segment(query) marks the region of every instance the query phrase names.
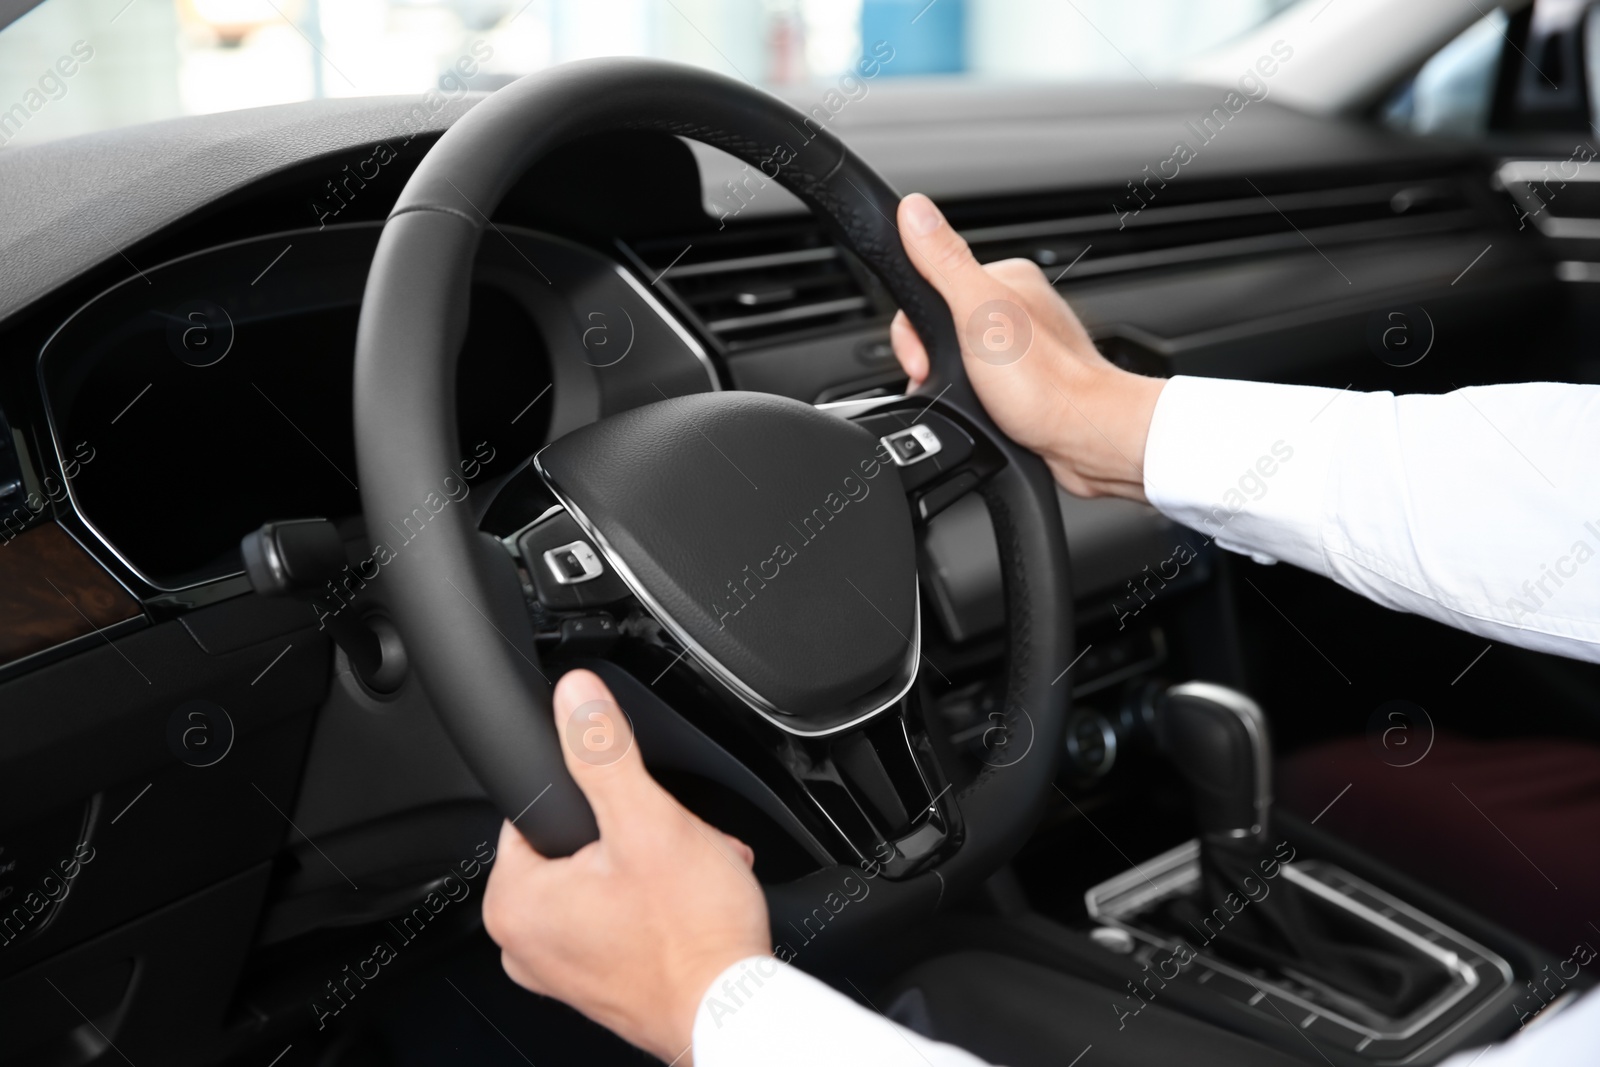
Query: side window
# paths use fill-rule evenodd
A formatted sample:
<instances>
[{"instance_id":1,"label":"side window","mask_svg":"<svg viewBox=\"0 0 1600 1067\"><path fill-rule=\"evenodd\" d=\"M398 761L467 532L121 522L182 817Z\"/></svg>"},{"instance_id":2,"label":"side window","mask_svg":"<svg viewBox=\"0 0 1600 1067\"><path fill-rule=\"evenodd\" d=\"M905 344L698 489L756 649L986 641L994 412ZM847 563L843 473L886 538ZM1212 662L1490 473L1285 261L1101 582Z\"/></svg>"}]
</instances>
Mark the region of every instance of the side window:
<instances>
[{"instance_id":1,"label":"side window","mask_svg":"<svg viewBox=\"0 0 1600 1067\"><path fill-rule=\"evenodd\" d=\"M1381 110L1382 121L1390 127L1412 133L1472 138L1487 132L1509 17L1497 7L1446 45L1390 97Z\"/></svg>"},{"instance_id":2,"label":"side window","mask_svg":"<svg viewBox=\"0 0 1600 1067\"><path fill-rule=\"evenodd\" d=\"M1415 134L1473 138L1489 133L1536 134L1548 131L1576 132L1591 129L1600 82L1600 0L1536 0L1511 14L1500 8L1493 9L1432 56L1415 75L1395 90L1378 110L1379 118L1391 128Z\"/></svg>"}]
</instances>

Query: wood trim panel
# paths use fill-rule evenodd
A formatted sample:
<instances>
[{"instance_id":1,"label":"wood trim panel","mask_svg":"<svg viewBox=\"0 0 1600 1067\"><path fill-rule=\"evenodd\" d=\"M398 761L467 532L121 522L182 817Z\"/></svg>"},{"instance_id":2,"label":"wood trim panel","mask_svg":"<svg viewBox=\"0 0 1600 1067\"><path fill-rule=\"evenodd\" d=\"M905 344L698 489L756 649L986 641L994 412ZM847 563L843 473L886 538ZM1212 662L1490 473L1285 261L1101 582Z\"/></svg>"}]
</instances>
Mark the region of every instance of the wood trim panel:
<instances>
[{"instance_id":1,"label":"wood trim panel","mask_svg":"<svg viewBox=\"0 0 1600 1067\"><path fill-rule=\"evenodd\" d=\"M141 614L140 604L92 557L55 522L41 524L0 545L0 663L10 662Z\"/></svg>"}]
</instances>

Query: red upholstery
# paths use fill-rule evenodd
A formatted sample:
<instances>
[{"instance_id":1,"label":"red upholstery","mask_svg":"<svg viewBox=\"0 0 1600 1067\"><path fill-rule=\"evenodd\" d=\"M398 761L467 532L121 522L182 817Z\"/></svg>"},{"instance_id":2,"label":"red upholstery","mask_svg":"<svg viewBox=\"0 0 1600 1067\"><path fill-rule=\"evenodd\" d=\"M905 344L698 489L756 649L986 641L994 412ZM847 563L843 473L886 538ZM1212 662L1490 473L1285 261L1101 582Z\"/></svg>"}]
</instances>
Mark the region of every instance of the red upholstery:
<instances>
[{"instance_id":1,"label":"red upholstery","mask_svg":"<svg viewBox=\"0 0 1600 1067\"><path fill-rule=\"evenodd\" d=\"M1600 745L1557 739L1476 740L1440 733L1424 759L1409 767L1393 767L1379 759L1365 738L1343 739L1298 752L1280 763L1277 785L1278 800L1301 816L1314 819L1349 783L1351 787L1316 823L1551 950L1564 953L1582 940L1600 946Z\"/></svg>"}]
</instances>

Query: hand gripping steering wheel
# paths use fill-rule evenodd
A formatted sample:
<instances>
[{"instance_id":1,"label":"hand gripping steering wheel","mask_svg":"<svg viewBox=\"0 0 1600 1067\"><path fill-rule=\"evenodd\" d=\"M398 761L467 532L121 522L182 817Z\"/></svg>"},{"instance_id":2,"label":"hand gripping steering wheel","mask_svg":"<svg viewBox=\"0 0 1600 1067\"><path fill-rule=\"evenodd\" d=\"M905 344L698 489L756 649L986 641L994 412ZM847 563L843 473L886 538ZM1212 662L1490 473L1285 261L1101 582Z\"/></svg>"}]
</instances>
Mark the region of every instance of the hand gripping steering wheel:
<instances>
[{"instance_id":1,"label":"hand gripping steering wheel","mask_svg":"<svg viewBox=\"0 0 1600 1067\"><path fill-rule=\"evenodd\" d=\"M475 255L490 216L514 182L547 153L588 134L650 130L706 142L764 170L809 206L833 238L875 272L927 344L932 374L914 397L879 405L855 420L783 397L728 391L673 398L611 416L551 442L534 461L540 478L627 588L632 609L657 622L664 651L676 649L714 708L673 710L646 684L614 669L604 675L635 724L644 754L694 752L679 764L711 767L806 844L811 873L766 887L776 929L826 908L835 927L882 929L885 921L927 913L1003 864L1025 840L1051 786L1067 708L1067 686L1051 684L1073 655L1067 556L1055 487L1043 462L996 431L971 390L948 305L911 265L894 224L899 197L874 170L795 109L742 83L698 69L652 61L606 59L575 63L524 78L486 98L444 134L411 177L383 230L367 283L357 340L355 422L362 500L370 529L411 513L431 496L458 459L455 386ZM566 856L596 837L585 799L566 771L517 565L500 540L480 531L470 508L445 508L389 568L388 603L420 679L464 758L492 798L542 854ZM914 527L935 505L970 490L981 493L998 536L1006 614L1005 712L996 717L996 758L965 764L928 721ZM934 430L946 453L915 467L899 467L882 439L916 424Z\"/></svg>"}]
</instances>

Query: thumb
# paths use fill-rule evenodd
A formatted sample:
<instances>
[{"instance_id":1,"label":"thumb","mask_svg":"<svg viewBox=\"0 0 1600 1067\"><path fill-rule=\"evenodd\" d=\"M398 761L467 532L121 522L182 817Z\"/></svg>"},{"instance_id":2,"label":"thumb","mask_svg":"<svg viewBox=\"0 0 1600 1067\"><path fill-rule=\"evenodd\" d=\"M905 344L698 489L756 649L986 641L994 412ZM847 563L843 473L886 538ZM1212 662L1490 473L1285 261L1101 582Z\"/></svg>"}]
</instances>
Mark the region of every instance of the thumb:
<instances>
[{"instance_id":1,"label":"thumb","mask_svg":"<svg viewBox=\"0 0 1600 1067\"><path fill-rule=\"evenodd\" d=\"M894 353L902 369L906 373L910 390L920 386L930 373L930 360L925 347L916 333L904 311L900 309L895 315L891 323L890 336Z\"/></svg>"},{"instance_id":2,"label":"thumb","mask_svg":"<svg viewBox=\"0 0 1600 1067\"><path fill-rule=\"evenodd\" d=\"M930 198L920 193L912 193L902 199L898 210L899 226L902 240L915 267L945 299L959 325L980 303L1004 294L1004 287L989 275L974 257L966 241L948 222Z\"/></svg>"},{"instance_id":3,"label":"thumb","mask_svg":"<svg viewBox=\"0 0 1600 1067\"><path fill-rule=\"evenodd\" d=\"M643 765L630 721L600 677L588 670L573 670L562 676L554 690L554 717L567 769L592 806L602 837L630 810L645 802L654 791L654 782Z\"/></svg>"}]
</instances>

